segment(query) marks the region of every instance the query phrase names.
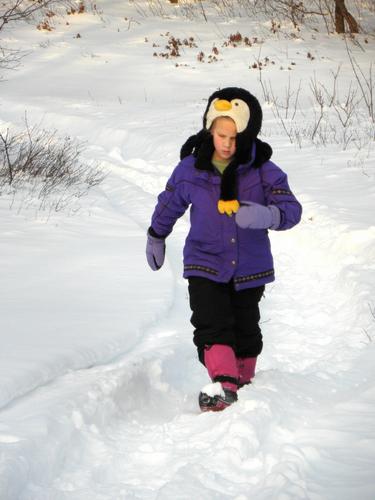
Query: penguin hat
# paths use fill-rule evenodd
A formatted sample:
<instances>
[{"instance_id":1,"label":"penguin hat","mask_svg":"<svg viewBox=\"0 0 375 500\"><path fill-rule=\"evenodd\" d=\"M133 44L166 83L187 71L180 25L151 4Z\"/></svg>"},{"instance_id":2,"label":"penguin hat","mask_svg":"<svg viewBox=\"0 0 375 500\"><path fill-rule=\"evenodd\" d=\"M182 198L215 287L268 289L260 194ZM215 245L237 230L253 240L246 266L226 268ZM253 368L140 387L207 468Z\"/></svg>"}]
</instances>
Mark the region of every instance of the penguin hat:
<instances>
[{"instance_id":1,"label":"penguin hat","mask_svg":"<svg viewBox=\"0 0 375 500\"><path fill-rule=\"evenodd\" d=\"M251 161L254 168L258 168L272 156L272 147L256 138L261 129L263 113L259 101L251 93L244 89L235 87L228 87L215 92L209 97L206 109L203 116L203 129L188 139L181 149L181 159L192 153L196 158L195 165L196 169L213 171L212 158L215 151L211 129L216 119L222 117L229 117L234 121L237 130L236 141L236 151L229 164L222 174L220 198L218 205L219 212L230 215L238 210L239 204L237 198L236 171L239 165Z\"/></svg>"}]
</instances>

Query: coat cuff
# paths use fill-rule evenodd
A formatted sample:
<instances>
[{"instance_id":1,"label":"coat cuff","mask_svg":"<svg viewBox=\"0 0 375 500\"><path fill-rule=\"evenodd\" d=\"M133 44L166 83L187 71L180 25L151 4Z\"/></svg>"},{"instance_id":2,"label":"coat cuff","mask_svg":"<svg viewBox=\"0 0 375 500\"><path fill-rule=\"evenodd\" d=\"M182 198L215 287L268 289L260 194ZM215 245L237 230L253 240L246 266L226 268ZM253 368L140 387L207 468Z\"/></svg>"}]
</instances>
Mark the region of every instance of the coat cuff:
<instances>
[{"instance_id":1,"label":"coat cuff","mask_svg":"<svg viewBox=\"0 0 375 500\"><path fill-rule=\"evenodd\" d=\"M167 237L159 235L152 227L153 226L150 226L147 233L150 236L154 238L160 239L164 239Z\"/></svg>"}]
</instances>

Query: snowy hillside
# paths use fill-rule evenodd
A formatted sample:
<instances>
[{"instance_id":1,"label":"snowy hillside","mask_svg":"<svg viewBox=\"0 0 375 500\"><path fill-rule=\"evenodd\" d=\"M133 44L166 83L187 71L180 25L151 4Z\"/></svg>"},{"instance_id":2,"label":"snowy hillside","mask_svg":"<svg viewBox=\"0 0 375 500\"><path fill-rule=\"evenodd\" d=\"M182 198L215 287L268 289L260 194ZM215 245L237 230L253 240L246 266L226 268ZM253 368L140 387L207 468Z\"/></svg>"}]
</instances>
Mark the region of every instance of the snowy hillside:
<instances>
[{"instance_id":1,"label":"snowy hillside","mask_svg":"<svg viewBox=\"0 0 375 500\"><path fill-rule=\"evenodd\" d=\"M41 209L38 201L21 192L15 196L3 185L0 198L1 313L0 318L0 500L256 499L367 500L375 499L375 222L375 129L353 70L358 65L366 75L373 75L375 15L367 11L363 22L370 33L346 44L342 37L305 29L296 34L290 26L272 34L269 21L250 18L224 18L208 8L208 22L197 15L190 20L168 7L168 16L151 15L147 2L102 2L82 14L52 18L53 31L38 31L33 24L13 24L1 33L3 46L29 51L18 70L4 72L0 87L0 132L24 129L26 113L28 123L85 141L84 159L99 161L106 176L103 182L63 210ZM273 160L287 172L291 186L304 208L302 223L291 231L271 234L277 281L267 287L261 310L265 345L253 385L239 390L239 402L220 414L200 414L197 401L199 391L208 381L205 369L198 363L192 337L186 281L182 279L182 249L190 221L185 215L167 241L167 264L156 274L148 268L145 257L145 234L158 195L177 162L181 143L200 128L207 97L217 88L231 85L246 87L260 99L264 110L263 139L273 145ZM355 90L353 113L348 117L348 95ZM173 40L180 40L179 58L170 53ZM243 39L234 44L230 36L239 32ZM338 104L329 107L329 94ZM320 109L318 92L325 96Z\"/></svg>"}]
</instances>

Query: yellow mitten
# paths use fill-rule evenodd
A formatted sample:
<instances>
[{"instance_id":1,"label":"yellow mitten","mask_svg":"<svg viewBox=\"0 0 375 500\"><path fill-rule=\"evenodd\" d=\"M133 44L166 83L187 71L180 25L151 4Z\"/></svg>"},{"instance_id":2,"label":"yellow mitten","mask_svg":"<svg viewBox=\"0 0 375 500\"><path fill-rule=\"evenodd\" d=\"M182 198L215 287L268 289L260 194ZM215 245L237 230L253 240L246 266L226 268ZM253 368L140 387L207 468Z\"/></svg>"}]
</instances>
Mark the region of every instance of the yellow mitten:
<instances>
[{"instance_id":1,"label":"yellow mitten","mask_svg":"<svg viewBox=\"0 0 375 500\"><path fill-rule=\"evenodd\" d=\"M222 214L226 214L230 216L234 213L236 213L238 210L240 206L238 201L236 200L228 200L230 201L219 200L218 203L218 211Z\"/></svg>"}]
</instances>

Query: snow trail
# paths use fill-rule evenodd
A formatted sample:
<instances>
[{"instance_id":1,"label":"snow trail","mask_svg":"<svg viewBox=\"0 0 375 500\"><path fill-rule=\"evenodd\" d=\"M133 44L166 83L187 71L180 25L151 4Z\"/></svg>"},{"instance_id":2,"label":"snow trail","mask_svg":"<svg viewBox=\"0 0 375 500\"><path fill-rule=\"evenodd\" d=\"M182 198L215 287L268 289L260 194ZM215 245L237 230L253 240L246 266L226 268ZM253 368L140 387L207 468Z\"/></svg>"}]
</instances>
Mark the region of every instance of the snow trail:
<instances>
[{"instance_id":1,"label":"snow trail","mask_svg":"<svg viewBox=\"0 0 375 500\"><path fill-rule=\"evenodd\" d=\"M269 286L261 308L265 346L254 385L241 389L238 403L221 414L198 414L197 392L208 380L204 369L197 360L191 332L186 284L182 277L181 252L188 221L181 220L167 242L166 268L170 267L173 279L159 281L164 271L152 274L156 295L160 286L173 286L172 299L165 315L144 331L135 345L116 362L68 374L16 401L2 412L0 442L9 450L0 489L5 499L38 500L45 498L94 499L130 498L161 499L198 497L204 499L247 498L251 495L264 500L274 497L319 499L340 497L349 500L354 489L361 491L363 499L372 498L369 486L374 456L367 451L375 436L367 434L362 442L357 442L358 431L352 422L367 420L367 432L374 431L374 412L360 411L364 403L374 397L374 389L365 382L365 374L354 370L366 338L356 320L364 315L363 300L367 290L363 286L358 297L353 295L353 282L346 275L360 272L351 258L354 244L360 252L373 248L371 237L355 238L332 220L325 218L318 227L305 219L295 231L273 237L279 280ZM155 200L166 179L157 168L139 160L124 163L113 154L107 166L109 174L103 186L106 199L116 213L129 217L145 233ZM20 457L38 446L34 465L25 464ZM29 425L28 436L23 436L26 421L39 423L37 428ZM6 432L7 422L12 422L12 435ZM344 453L343 442L349 443L350 453ZM361 464L364 472L357 473Z\"/></svg>"}]
</instances>

